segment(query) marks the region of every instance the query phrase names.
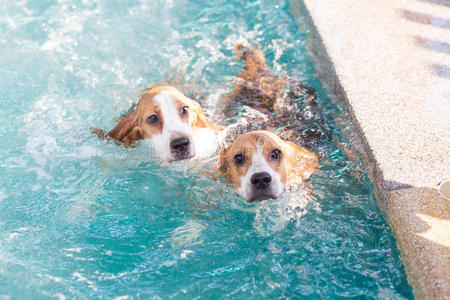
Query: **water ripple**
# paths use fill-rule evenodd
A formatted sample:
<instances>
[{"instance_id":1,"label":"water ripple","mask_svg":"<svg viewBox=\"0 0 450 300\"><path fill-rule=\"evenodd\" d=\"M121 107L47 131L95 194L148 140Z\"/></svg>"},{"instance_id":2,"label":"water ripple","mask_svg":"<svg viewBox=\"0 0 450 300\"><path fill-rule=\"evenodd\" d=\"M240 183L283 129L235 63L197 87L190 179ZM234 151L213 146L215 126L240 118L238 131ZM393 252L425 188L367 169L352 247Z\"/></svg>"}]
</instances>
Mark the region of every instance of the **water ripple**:
<instances>
[{"instance_id":1,"label":"water ripple","mask_svg":"<svg viewBox=\"0 0 450 300\"><path fill-rule=\"evenodd\" d=\"M57 1L0 1L0 99L0 298L176 298L327 298L342 297L396 299L412 297L392 234L375 203L372 185L358 157L348 158L342 149L354 150L332 120L342 118L340 109L324 94L306 49L307 34L288 13L288 1L206 1L194 0L170 1L120 1L61 0ZM219 100L231 90L235 76L243 66L233 58L233 44L247 41L259 45L266 55L268 64L277 74L293 76L318 90L319 103L327 119L329 131L317 150L321 155L321 169L307 185L277 201L249 204L237 197L226 183L205 177L198 166L187 163L174 164L170 168L151 161L154 152L143 144L129 149L99 140L88 131L91 125L110 129L118 116L128 110L149 83L173 81L204 105L211 114Z\"/></svg>"}]
</instances>

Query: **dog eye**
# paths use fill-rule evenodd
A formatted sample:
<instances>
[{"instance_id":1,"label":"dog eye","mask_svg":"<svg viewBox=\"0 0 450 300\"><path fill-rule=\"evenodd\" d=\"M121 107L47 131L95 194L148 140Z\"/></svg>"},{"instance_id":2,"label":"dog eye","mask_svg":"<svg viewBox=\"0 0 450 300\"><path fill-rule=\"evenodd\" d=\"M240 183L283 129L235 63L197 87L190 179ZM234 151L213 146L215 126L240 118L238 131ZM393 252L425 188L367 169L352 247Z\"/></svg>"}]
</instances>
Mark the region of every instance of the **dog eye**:
<instances>
[{"instance_id":1,"label":"dog eye","mask_svg":"<svg viewBox=\"0 0 450 300\"><path fill-rule=\"evenodd\" d=\"M158 122L159 119L157 115L152 115L148 117L147 121L151 124L156 124L154 123Z\"/></svg>"},{"instance_id":2,"label":"dog eye","mask_svg":"<svg viewBox=\"0 0 450 300\"><path fill-rule=\"evenodd\" d=\"M243 164L245 160L245 158L242 154L238 154L234 156L234 160L235 164L239 166Z\"/></svg>"},{"instance_id":3,"label":"dog eye","mask_svg":"<svg viewBox=\"0 0 450 300\"><path fill-rule=\"evenodd\" d=\"M183 117L187 115L189 110L189 107L187 106L183 106L180 110L181 117L182 115Z\"/></svg>"},{"instance_id":4,"label":"dog eye","mask_svg":"<svg viewBox=\"0 0 450 300\"><path fill-rule=\"evenodd\" d=\"M275 149L273 150L272 150L269 156L271 160L277 161L281 159L282 154L280 150L276 149Z\"/></svg>"}]
</instances>

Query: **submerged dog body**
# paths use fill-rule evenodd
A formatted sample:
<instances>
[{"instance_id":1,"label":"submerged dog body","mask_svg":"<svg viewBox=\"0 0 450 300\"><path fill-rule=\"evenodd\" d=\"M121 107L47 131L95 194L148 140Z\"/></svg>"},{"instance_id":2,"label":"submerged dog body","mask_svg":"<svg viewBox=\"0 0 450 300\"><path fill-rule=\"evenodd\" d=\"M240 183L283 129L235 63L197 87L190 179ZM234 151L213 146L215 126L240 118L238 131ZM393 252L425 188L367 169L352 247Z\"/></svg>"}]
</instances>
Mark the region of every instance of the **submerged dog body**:
<instances>
[{"instance_id":1,"label":"submerged dog body","mask_svg":"<svg viewBox=\"0 0 450 300\"><path fill-rule=\"evenodd\" d=\"M173 161L197 157L206 157L213 154L216 150L217 138L217 134L223 128L210 122L206 116L200 104L189 98L173 87L165 86L160 86L152 89L144 94L140 99L134 111L122 117L118 125L109 132L107 134L100 129L96 128L91 129L98 134L100 138L107 138L119 141L124 143L126 148L136 141L143 139L153 146L159 158L163 161Z\"/></svg>"},{"instance_id":2,"label":"submerged dog body","mask_svg":"<svg viewBox=\"0 0 450 300\"><path fill-rule=\"evenodd\" d=\"M239 115L248 121L240 129L241 134L249 131L260 130L277 130L282 138L311 149L315 147L324 133L325 124L320 110L317 106L315 93L314 89L306 86L299 81L285 76L278 76L266 65L264 54L260 51L238 43L235 47L239 59L244 63L244 70L238 74L237 83L233 91L221 101L220 106L223 113L228 120L233 120Z\"/></svg>"},{"instance_id":3,"label":"submerged dog body","mask_svg":"<svg viewBox=\"0 0 450 300\"><path fill-rule=\"evenodd\" d=\"M269 131L262 130L245 133L237 138L231 145L221 151L219 165L219 170L223 177L229 180L233 185L238 194L247 200L248 202L257 201L269 198L278 198L288 185L299 183L308 178L317 170L318 164L318 156L312 152L289 141L284 141L275 134Z\"/></svg>"}]
</instances>

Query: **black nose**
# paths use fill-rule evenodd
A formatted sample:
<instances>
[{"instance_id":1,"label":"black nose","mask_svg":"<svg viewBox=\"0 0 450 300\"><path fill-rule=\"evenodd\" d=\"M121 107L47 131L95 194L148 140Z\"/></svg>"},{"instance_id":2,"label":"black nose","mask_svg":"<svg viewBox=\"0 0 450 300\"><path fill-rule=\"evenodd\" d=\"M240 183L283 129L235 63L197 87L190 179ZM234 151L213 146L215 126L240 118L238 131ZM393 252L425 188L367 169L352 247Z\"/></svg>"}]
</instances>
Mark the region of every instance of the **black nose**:
<instances>
[{"instance_id":1,"label":"black nose","mask_svg":"<svg viewBox=\"0 0 450 300\"><path fill-rule=\"evenodd\" d=\"M261 173L256 173L252 175L251 179L251 183L254 188L257 189L263 189L267 188L270 184L272 179L270 175L266 172L259 172Z\"/></svg>"},{"instance_id":2,"label":"black nose","mask_svg":"<svg viewBox=\"0 0 450 300\"><path fill-rule=\"evenodd\" d=\"M189 144L190 143L188 138L184 137L180 137L182 138L177 138L173 140L170 142L170 146L172 150L178 153L184 153L188 150Z\"/></svg>"}]
</instances>

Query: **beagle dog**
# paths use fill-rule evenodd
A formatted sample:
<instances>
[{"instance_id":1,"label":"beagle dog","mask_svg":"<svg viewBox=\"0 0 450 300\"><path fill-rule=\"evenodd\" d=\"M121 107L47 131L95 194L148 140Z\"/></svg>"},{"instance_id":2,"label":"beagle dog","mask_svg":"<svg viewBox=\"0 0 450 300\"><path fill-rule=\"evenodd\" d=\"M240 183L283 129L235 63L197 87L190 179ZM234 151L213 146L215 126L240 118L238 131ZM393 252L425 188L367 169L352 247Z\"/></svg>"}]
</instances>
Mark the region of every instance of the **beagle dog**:
<instances>
[{"instance_id":1,"label":"beagle dog","mask_svg":"<svg viewBox=\"0 0 450 300\"><path fill-rule=\"evenodd\" d=\"M167 86L154 87L143 95L140 99L135 110L122 117L118 125L107 133L98 128L90 128L102 139L111 139L122 142L127 147L139 140L144 139L152 145L160 159L167 162L193 158L202 158L211 156L219 149L225 148L242 133L260 129L274 130L283 127L281 134L283 138L293 140L295 143L310 146L316 142L321 133L312 126L310 120L321 114L311 114L315 105L315 96L314 91L288 78L276 76L265 63L265 58L261 51L239 44L235 47L240 59L244 62L244 70L238 76L239 81L233 92L226 97L219 106L224 105L223 113L227 116L236 115L236 108L245 106L248 113L236 123L226 127L216 125L209 121L200 104L189 98L173 87ZM299 111L295 108L290 107L292 100L302 97L306 110Z\"/></svg>"},{"instance_id":2,"label":"beagle dog","mask_svg":"<svg viewBox=\"0 0 450 300\"><path fill-rule=\"evenodd\" d=\"M199 103L187 97L175 88L168 86L157 86L146 92L140 99L135 110L122 117L117 126L107 133L98 128L92 127L92 131L102 139L111 139L122 142L126 148L136 141L143 139L153 146L159 158L163 161L169 162L198 157L206 157L216 153L217 135L223 128L212 123L208 119Z\"/></svg>"},{"instance_id":3,"label":"beagle dog","mask_svg":"<svg viewBox=\"0 0 450 300\"><path fill-rule=\"evenodd\" d=\"M226 129L231 132L234 127L234 136L227 134L229 146L221 150L218 168L221 175L233 185L237 193L249 202L258 201L270 198L278 198L287 188L291 188L309 178L318 169L318 155L310 151L317 144L324 133L325 124L315 101L316 97L314 90L291 78L274 74L266 64L264 55L260 50L256 50L238 43L235 48L239 58L243 61L244 70L239 73L235 89L221 103L225 116L232 119L236 115L241 115L238 124L231 125ZM276 129L280 136L274 133ZM235 110L240 107L240 111Z\"/></svg>"},{"instance_id":4,"label":"beagle dog","mask_svg":"<svg viewBox=\"0 0 450 300\"><path fill-rule=\"evenodd\" d=\"M229 146L220 152L219 171L224 178L232 183L237 193L249 202L258 201L270 198L278 198L286 188L299 183L308 178L318 169L318 156L314 153L289 141L285 141L271 131L262 130L249 132L240 136Z\"/></svg>"}]
</instances>

